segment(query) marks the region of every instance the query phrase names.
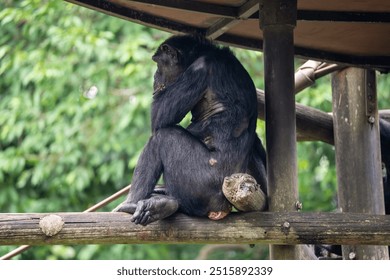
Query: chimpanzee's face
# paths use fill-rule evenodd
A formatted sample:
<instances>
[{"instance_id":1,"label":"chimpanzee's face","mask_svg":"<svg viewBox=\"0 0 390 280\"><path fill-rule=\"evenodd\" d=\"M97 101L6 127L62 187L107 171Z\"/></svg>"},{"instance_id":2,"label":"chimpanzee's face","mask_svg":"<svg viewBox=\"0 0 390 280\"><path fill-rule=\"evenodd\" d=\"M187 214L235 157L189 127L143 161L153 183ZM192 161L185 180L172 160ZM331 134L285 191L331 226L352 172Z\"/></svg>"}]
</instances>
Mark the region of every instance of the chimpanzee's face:
<instances>
[{"instance_id":1,"label":"chimpanzee's face","mask_svg":"<svg viewBox=\"0 0 390 280\"><path fill-rule=\"evenodd\" d=\"M184 69L180 62L180 54L178 50L171 46L165 43L163 43L157 50L155 54L154 54L152 58L157 64L157 69L154 76L154 91L157 92L170 85L183 73Z\"/></svg>"}]
</instances>

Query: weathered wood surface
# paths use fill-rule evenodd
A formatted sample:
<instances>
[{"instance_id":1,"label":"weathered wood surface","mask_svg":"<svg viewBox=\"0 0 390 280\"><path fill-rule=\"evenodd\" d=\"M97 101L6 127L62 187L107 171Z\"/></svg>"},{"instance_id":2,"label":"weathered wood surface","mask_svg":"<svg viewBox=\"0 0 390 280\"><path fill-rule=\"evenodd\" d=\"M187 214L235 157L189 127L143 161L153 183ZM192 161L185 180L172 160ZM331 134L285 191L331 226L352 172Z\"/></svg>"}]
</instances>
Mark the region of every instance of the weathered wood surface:
<instances>
[{"instance_id":1,"label":"weathered wood surface","mask_svg":"<svg viewBox=\"0 0 390 280\"><path fill-rule=\"evenodd\" d=\"M19 245L23 244L36 245L71 244L120 244L173 243L244 244L268 243L275 244L355 244L378 245L390 245L390 215L381 215L342 213L276 213L266 212L234 213L219 221L212 221L206 218L194 218L181 214L177 214L170 218L143 227L130 222L131 215L124 213L97 212L93 213L50 213L28 214L0 214L0 245ZM58 215L64 222L58 233L50 237L44 234L39 224L42 218L50 215Z\"/></svg>"},{"instance_id":2,"label":"weathered wood surface","mask_svg":"<svg viewBox=\"0 0 390 280\"><path fill-rule=\"evenodd\" d=\"M294 80L294 29L296 25L297 7L297 0L286 1L274 0L259 0L259 21L263 36L264 79L265 95L265 111L267 166L268 208L274 212L290 212L296 210L295 204L298 198L296 131L295 89ZM294 246L286 246L270 245L270 259L295 259L299 252L299 248Z\"/></svg>"},{"instance_id":3,"label":"weathered wood surface","mask_svg":"<svg viewBox=\"0 0 390 280\"><path fill-rule=\"evenodd\" d=\"M376 90L375 71L356 68L347 68L332 75L333 110L335 138L338 196L338 206L345 212L380 214L385 214L381 162L380 136L379 129ZM343 257L348 260L352 251L355 259L389 259L388 248L384 246L343 246Z\"/></svg>"}]
</instances>

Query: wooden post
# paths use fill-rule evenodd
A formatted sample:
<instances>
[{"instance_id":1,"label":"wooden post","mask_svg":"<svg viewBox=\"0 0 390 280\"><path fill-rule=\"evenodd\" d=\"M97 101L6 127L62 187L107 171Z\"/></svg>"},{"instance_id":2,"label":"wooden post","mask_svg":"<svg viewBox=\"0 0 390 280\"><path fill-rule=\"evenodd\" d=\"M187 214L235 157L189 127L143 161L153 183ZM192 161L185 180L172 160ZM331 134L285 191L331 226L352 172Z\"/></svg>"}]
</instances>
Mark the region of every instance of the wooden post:
<instances>
[{"instance_id":1,"label":"wooden post","mask_svg":"<svg viewBox=\"0 0 390 280\"><path fill-rule=\"evenodd\" d=\"M332 81L334 124L334 131L338 188L338 200L339 206L343 212L384 214L384 202L382 180L378 117L375 72L373 71L355 68L348 68L332 75ZM383 246L343 246L343 259L388 259L388 248Z\"/></svg>"},{"instance_id":2,"label":"wooden post","mask_svg":"<svg viewBox=\"0 0 390 280\"><path fill-rule=\"evenodd\" d=\"M296 133L296 120L294 86L294 57L293 30L296 24L297 6L297 0L260 0L259 6L260 10L260 26L263 31L263 44L265 75L265 106L266 128L267 160L267 170L269 206L271 212L287 212L296 211L296 204L298 196L297 185ZM297 248L290 246L270 245L270 259L296 259L299 254Z\"/></svg>"}]
</instances>

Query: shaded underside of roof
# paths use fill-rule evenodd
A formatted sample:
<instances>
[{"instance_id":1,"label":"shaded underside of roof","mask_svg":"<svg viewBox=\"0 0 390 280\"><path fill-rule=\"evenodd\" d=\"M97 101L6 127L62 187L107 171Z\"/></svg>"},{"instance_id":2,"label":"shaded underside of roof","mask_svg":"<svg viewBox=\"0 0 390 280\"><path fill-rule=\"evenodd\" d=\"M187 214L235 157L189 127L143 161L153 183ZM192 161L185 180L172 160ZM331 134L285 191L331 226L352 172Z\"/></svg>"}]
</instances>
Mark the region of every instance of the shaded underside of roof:
<instances>
[{"instance_id":1,"label":"shaded underside of roof","mask_svg":"<svg viewBox=\"0 0 390 280\"><path fill-rule=\"evenodd\" d=\"M390 70L390 0L298 0L297 24L294 33L295 54L303 57L375 68ZM143 0L139 1L119 0L67 0L70 2L141 24L173 33L197 33L202 34L212 39L228 45L256 50L262 50L263 35L259 25L259 0L226 0L222 1L212 0L185 1L169 0Z\"/></svg>"}]
</instances>

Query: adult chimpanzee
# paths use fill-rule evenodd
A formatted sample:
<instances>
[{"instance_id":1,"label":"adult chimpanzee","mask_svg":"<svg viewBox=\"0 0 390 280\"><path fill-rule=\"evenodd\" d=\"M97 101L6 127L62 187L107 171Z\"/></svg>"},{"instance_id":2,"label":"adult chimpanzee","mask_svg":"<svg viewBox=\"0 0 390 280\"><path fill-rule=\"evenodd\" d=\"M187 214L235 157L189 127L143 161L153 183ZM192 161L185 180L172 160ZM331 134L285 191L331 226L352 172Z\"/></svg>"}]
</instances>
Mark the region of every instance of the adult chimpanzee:
<instances>
[{"instance_id":1,"label":"adult chimpanzee","mask_svg":"<svg viewBox=\"0 0 390 280\"><path fill-rule=\"evenodd\" d=\"M231 206L222 193L222 184L225 177L235 173L246 172L252 174L266 193L265 151L255 131L257 118L257 102L255 86L248 73L228 48L220 48L206 39L193 36L174 36L162 43L152 58L157 64L157 70L154 76L154 90L152 108L152 135L141 154L133 176L132 186L127 198L117 211L133 213L132 222L144 225L171 215L179 209L183 213L196 216L206 216L215 220L222 219L230 212ZM154 194L154 187L162 173L166 194ZM191 111L192 115L191 124L185 129L177 124Z\"/></svg>"}]
</instances>

